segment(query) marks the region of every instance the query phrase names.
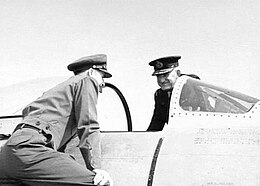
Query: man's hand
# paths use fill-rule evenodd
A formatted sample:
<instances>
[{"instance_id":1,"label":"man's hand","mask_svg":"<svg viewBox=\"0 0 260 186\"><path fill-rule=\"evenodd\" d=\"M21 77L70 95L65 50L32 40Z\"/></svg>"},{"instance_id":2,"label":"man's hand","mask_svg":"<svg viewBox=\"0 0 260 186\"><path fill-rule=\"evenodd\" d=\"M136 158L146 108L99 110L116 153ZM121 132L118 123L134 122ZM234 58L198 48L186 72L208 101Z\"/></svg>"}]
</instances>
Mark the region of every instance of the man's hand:
<instances>
[{"instance_id":1,"label":"man's hand","mask_svg":"<svg viewBox=\"0 0 260 186\"><path fill-rule=\"evenodd\" d=\"M100 186L102 185L113 186L113 182L109 174L104 170L99 169L95 169L92 171L96 173L96 174L94 178L94 184L96 185L100 185Z\"/></svg>"}]
</instances>

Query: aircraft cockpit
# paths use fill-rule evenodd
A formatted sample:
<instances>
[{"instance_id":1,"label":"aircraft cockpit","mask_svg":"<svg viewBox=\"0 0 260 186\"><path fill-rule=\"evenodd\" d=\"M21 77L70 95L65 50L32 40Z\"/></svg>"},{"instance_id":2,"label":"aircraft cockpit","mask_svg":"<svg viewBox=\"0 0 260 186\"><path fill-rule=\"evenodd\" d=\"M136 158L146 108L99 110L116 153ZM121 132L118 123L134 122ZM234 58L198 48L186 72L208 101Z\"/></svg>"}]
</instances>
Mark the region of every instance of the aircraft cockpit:
<instances>
[{"instance_id":1,"label":"aircraft cockpit","mask_svg":"<svg viewBox=\"0 0 260 186\"><path fill-rule=\"evenodd\" d=\"M181 91L179 102L181 108L187 111L213 112L226 113L232 113L236 114L249 112L248 111L260 100L238 92L237 92L224 88L193 79L187 79Z\"/></svg>"}]
</instances>

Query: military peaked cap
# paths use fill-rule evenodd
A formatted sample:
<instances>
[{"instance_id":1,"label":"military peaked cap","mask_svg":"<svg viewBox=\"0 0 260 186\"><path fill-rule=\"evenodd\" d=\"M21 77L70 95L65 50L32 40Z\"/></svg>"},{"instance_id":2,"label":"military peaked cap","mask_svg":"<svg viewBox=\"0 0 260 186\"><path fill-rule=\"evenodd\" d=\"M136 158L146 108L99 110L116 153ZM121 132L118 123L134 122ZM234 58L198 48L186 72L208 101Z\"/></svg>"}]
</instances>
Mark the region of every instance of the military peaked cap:
<instances>
[{"instance_id":1,"label":"military peaked cap","mask_svg":"<svg viewBox=\"0 0 260 186\"><path fill-rule=\"evenodd\" d=\"M113 76L107 71L107 56L104 54L97 54L95 55L94 55L83 57L70 64L67 66L68 70L75 72L73 73L78 72L83 70L87 70L91 68L99 70L103 72L104 72L104 78L109 78Z\"/></svg>"},{"instance_id":2,"label":"military peaked cap","mask_svg":"<svg viewBox=\"0 0 260 186\"><path fill-rule=\"evenodd\" d=\"M182 57L180 56L167 56L169 57L165 57L154 60L149 63L149 65L154 67L154 71L152 75L157 75L167 73L171 71L175 68L179 66L179 62L177 61Z\"/></svg>"}]
</instances>

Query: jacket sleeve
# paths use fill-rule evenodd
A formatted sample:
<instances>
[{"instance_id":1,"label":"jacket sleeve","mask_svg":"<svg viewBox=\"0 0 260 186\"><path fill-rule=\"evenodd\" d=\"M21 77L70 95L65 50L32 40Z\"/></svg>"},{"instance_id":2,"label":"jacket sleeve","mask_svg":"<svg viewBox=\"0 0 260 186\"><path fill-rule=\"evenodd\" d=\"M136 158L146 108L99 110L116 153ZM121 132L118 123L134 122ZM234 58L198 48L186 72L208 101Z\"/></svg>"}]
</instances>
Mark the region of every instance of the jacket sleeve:
<instances>
[{"instance_id":1,"label":"jacket sleeve","mask_svg":"<svg viewBox=\"0 0 260 186\"><path fill-rule=\"evenodd\" d=\"M92 170L101 167L101 158L100 137L100 133L99 124L97 120L97 109L98 87L97 82L92 78L86 77L81 80L77 85L75 89L75 97L74 101L75 112L75 116L78 128L77 129L79 140L79 148L81 152L84 159L86 165L88 169Z\"/></svg>"},{"instance_id":2,"label":"jacket sleeve","mask_svg":"<svg viewBox=\"0 0 260 186\"><path fill-rule=\"evenodd\" d=\"M161 101L158 97L158 91L157 91L154 96L155 105L153 115L149 126L147 130L148 131L161 131L163 128L165 124L165 120L164 115L166 115L162 113L163 109L162 107L161 109L161 106L160 101Z\"/></svg>"}]
</instances>

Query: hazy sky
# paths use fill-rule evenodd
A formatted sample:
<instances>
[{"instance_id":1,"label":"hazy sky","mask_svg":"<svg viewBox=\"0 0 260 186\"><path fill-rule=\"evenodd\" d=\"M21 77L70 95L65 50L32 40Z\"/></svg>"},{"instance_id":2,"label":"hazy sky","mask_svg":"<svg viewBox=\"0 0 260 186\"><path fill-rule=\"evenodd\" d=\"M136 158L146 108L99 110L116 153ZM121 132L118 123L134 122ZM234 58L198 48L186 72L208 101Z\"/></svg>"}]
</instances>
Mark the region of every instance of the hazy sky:
<instances>
[{"instance_id":1,"label":"hazy sky","mask_svg":"<svg viewBox=\"0 0 260 186\"><path fill-rule=\"evenodd\" d=\"M0 0L0 59L1 63L0 76L1 87L31 79L54 76L69 76L73 74L66 69L68 64L81 57L104 52L108 57L108 70L113 74L113 78L106 80L117 86L126 97L132 114L134 128L146 128L150 121L154 105L153 96L157 86L155 77L150 76L154 69L147 64L156 58L172 55L181 55L180 66L184 73L193 73L199 75L204 80L260 98L260 62L260 1L254 0L217 0L213 1L205 0L101 0Z\"/></svg>"}]
</instances>

